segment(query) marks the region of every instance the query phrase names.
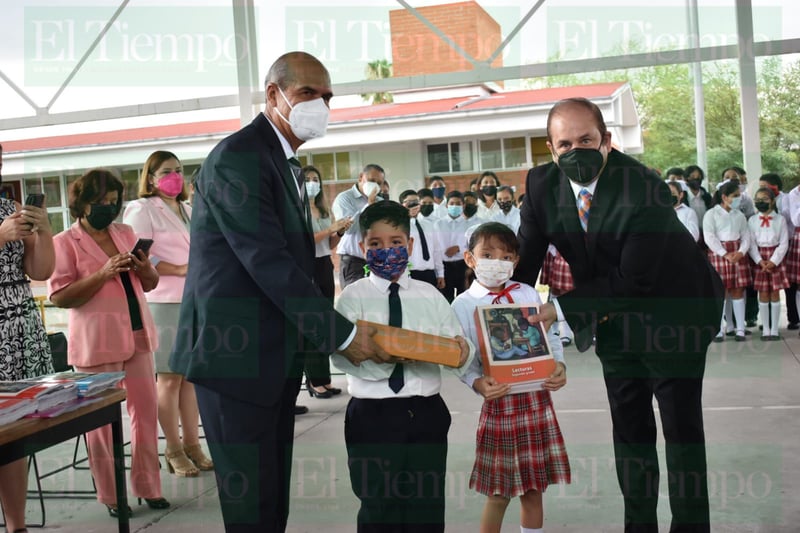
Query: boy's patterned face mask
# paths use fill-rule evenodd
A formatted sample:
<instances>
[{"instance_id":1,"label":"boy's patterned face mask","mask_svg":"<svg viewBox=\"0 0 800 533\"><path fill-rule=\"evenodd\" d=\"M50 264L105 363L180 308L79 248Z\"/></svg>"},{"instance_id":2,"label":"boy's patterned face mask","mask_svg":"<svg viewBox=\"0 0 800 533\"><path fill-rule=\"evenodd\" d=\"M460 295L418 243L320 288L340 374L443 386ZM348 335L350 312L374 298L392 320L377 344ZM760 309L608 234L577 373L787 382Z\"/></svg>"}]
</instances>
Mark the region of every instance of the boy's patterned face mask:
<instances>
[{"instance_id":1,"label":"boy's patterned face mask","mask_svg":"<svg viewBox=\"0 0 800 533\"><path fill-rule=\"evenodd\" d=\"M374 274L382 278L390 281L394 280L405 271L408 263L408 251L405 245L391 248L368 249L366 253L366 260L369 270Z\"/></svg>"}]
</instances>

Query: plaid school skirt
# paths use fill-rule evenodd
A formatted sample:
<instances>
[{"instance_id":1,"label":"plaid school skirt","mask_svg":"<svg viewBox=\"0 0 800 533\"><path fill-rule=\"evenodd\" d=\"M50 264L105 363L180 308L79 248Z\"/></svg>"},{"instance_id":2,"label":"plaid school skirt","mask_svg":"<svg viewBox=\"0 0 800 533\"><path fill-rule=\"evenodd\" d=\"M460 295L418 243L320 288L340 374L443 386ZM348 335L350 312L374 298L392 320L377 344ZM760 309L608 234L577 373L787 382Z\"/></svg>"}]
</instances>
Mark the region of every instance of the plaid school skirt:
<instances>
[{"instance_id":1,"label":"plaid school skirt","mask_svg":"<svg viewBox=\"0 0 800 533\"><path fill-rule=\"evenodd\" d=\"M733 264L722 257L709 250L709 260L720 276L726 289L744 288L749 286L752 281L750 266L751 262L747 255L737 263ZM725 241L721 243L728 253L738 251L740 244L740 240L734 241Z\"/></svg>"},{"instance_id":2,"label":"plaid school skirt","mask_svg":"<svg viewBox=\"0 0 800 533\"><path fill-rule=\"evenodd\" d=\"M784 261L786 275L791 284L800 282L800 227L797 227L790 238L788 251Z\"/></svg>"},{"instance_id":3,"label":"plaid school skirt","mask_svg":"<svg viewBox=\"0 0 800 533\"><path fill-rule=\"evenodd\" d=\"M571 291L574 287L573 279L569 265L559 253L554 256L547 251L541 271L540 282L543 285L548 285L553 295L557 296L565 293Z\"/></svg>"},{"instance_id":4,"label":"plaid school skirt","mask_svg":"<svg viewBox=\"0 0 800 533\"><path fill-rule=\"evenodd\" d=\"M758 264L754 266L755 275L753 285L754 289L759 292L773 292L787 288L790 284L788 280L783 262L778 265L770 272L763 271ZM763 260L769 260L777 247L773 246L769 247L758 246L758 250Z\"/></svg>"},{"instance_id":5,"label":"plaid school skirt","mask_svg":"<svg viewBox=\"0 0 800 533\"><path fill-rule=\"evenodd\" d=\"M571 475L569 462L564 442L548 391L537 391L528 393L510 394L496 400L484 401L480 417L476 441L476 457L471 476L469 486L477 492L488 496L498 495L508 498L514 498L532 490L544 492L549 484L571 482Z\"/></svg>"}]
</instances>

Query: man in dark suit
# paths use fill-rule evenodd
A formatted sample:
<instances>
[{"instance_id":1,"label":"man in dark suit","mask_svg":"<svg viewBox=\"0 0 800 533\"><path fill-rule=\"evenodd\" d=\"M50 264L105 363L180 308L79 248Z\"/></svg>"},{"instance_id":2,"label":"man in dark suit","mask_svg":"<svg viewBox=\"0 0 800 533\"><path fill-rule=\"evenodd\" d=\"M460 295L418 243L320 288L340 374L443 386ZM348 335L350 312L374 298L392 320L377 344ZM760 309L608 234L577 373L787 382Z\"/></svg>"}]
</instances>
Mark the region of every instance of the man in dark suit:
<instances>
[{"instance_id":1,"label":"man in dark suit","mask_svg":"<svg viewBox=\"0 0 800 533\"><path fill-rule=\"evenodd\" d=\"M300 51L281 56L270 69L266 79L266 109L252 123L219 143L205 161L195 185L189 261L178 334L170 366L194 383L206 437L214 463L226 532L284 532L288 517L295 402L303 363L300 353L315 351L328 354L338 351L357 364L366 359L385 361L388 357L368 335L355 335L355 326L337 313L313 283L315 248L304 181L294 154L304 141L324 134L328 119L328 103L332 95L329 73L316 58Z\"/></svg>"},{"instance_id":2,"label":"man in dark suit","mask_svg":"<svg viewBox=\"0 0 800 533\"><path fill-rule=\"evenodd\" d=\"M596 352L602 364L612 418L617 474L625 502L625 532L657 532L658 466L653 395L658 401L665 438L673 532L710 531L701 394L707 347L719 328L723 291L720 279L694 241L676 217L667 185L643 165L611 147L611 138L598 107L584 98L559 101L548 114L547 132L554 163L537 167L529 171L519 233L521 259L514 279L534 284L549 243L553 243L570 266L576 288L543 307L539 318L548 325L563 315L575 332L578 350L586 351L596 336Z\"/></svg>"}]
</instances>

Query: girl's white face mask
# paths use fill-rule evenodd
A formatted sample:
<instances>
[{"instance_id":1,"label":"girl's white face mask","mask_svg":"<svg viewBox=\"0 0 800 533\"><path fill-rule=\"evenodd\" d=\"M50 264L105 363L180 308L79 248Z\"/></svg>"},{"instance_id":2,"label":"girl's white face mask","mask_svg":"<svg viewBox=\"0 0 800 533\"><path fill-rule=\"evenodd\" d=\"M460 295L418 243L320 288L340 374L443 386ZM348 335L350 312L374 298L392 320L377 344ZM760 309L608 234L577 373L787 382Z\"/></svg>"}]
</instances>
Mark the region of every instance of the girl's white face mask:
<instances>
[{"instance_id":1,"label":"girl's white face mask","mask_svg":"<svg viewBox=\"0 0 800 533\"><path fill-rule=\"evenodd\" d=\"M485 287L497 287L502 286L512 277L514 268L514 263L510 261L496 259L480 258L476 258L475 262L475 266L473 270L479 283Z\"/></svg>"}]
</instances>

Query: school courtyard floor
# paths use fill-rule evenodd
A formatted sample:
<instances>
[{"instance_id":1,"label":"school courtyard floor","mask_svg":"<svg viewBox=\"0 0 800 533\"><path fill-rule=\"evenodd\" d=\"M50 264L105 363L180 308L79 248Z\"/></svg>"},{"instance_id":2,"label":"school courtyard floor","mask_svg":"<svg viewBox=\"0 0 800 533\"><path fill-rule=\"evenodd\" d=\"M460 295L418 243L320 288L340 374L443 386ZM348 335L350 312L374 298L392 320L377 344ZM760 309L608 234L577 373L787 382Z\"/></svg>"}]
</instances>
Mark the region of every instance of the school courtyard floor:
<instances>
[{"instance_id":1,"label":"school courtyard floor","mask_svg":"<svg viewBox=\"0 0 800 533\"><path fill-rule=\"evenodd\" d=\"M795 331L782 330L782 342L761 342L756 328L745 344L731 341L712 345L708 358L704 396L713 531L785 533L800 531L800 338ZM551 486L545 494L545 529L549 532L621 532L622 504L614 470L610 418L599 362L592 352L581 354L573 348L567 349L568 385L553 396L570 457L573 481L569 486ZM295 533L320 531L353 532L358 501L350 491L343 434L343 421L348 394L329 399L313 399L301 391L299 403L309 408L309 413L296 418L291 510L288 531ZM484 498L469 489L468 482L474 454L474 438L481 400L454 377L445 378L442 393L452 413L447 482L447 531L476 531ZM154 511L133 501L132 532L202 533L223 531L213 472L205 472L196 478L177 478L162 468L163 495L173 503L168 510ZM74 499L46 499L46 532L116 532L116 523L96 500ZM88 470L68 469L43 481L45 490L92 488ZM39 468L47 471L71 462L74 440L38 454ZM661 440L662 479L659 511L664 532L670 527ZM518 501L510 505L503 532L519 532ZM26 511L29 523L42 520L38 502L31 497ZM345 388L344 376L334 376L334 384ZM78 455L86 456L82 445Z\"/></svg>"}]
</instances>

